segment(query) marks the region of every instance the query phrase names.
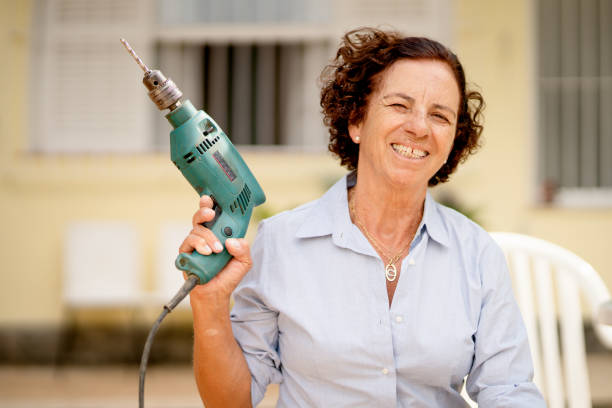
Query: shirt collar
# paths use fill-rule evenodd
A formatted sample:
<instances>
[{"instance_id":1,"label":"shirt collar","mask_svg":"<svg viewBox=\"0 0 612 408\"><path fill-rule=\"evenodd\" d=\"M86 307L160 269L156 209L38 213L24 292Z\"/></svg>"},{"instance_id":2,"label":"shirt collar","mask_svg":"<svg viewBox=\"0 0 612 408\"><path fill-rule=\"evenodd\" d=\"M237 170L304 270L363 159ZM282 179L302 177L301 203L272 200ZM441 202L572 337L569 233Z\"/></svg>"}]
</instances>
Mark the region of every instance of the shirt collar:
<instances>
[{"instance_id":1,"label":"shirt collar","mask_svg":"<svg viewBox=\"0 0 612 408\"><path fill-rule=\"evenodd\" d=\"M440 205L435 201L428 190L426 196L424 207L424 212L420 227L425 226L429 235L432 239L445 246L449 246L449 239L448 230L445 225L440 209Z\"/></svg>"},{"instance_id":2,"label":"shirt collar","mask_svg":"<svg viewBox=\"0 0 612 408\"><path fill-rule=\"evenodd\" d=\"M308 238L328 235L345 230L347 223L351 223L348 212L347 189L347 175L337 182L320 198L316 200L304 222L297 231L296 236L299 238Z\"/></svg>"},{"instance_id":3,"label":"shirt collar","mask_svg":"<svg viewBox=\"0 0 612 408\"><path fill-rule=\"evenodd\" d=\"M351 221L348 209L347 186L353 184L354 173L349 173L337 182L319 199L312 206L306 220L298 229L296 234L297 238L308 238L332 235L336 243L351 231L354 226ZM439 243L445 246L449 245L448 231L445 225L439 208L439 204L434 200L429 191L427 191L423 217L417 231L417 235L426 229L430 237Z\"/></svg>"}]
</instances>

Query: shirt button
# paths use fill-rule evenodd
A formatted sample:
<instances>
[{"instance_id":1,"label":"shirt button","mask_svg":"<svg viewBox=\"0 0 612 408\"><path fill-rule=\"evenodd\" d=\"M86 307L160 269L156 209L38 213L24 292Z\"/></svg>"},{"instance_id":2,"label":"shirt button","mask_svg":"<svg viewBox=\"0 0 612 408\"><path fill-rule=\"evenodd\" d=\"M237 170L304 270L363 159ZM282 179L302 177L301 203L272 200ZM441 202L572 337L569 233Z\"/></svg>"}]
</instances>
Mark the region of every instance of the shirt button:
<instances>
[{"instance_id":1,"label":"shirt button","mask_svg":"<svg viewBox=\"0 0 612 408\"><path fill-rule=\"evenodd\" d=\"M397 323L401 323L403 320L403 316L399 315L398 317L397 315L395 319Z\"/></svg>"},{"instance_id":2,"label":"shirt button","mask_svg":"<svg viewBox=\"0 0 612 408\"><path fill-rule=\"evenodd\" d=\"M409 258L408 264L411 265L415 265L415 260L411 258L410 260Z\"/></svg>"},{"instance_id":3,"label":"shirt button","mask_svg":"<svg viewBox=\"0 0 612 408\"><path fill-rule=\"evenodd\" d=\"M383 368L382 371L383 374L386 375L390 372L389 371L387 368Z\"/></svg>"}]
</instances>

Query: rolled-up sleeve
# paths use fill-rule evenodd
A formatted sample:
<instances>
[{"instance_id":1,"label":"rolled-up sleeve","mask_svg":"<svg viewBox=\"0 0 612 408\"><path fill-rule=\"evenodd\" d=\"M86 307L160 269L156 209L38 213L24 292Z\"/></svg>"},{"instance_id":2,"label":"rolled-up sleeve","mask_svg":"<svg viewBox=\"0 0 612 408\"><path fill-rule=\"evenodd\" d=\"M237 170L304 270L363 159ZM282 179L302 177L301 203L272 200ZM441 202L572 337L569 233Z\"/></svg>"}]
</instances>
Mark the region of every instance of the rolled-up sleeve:
<instances>
[{"instance_id":1,"label":"rolled-up sleeve","mask_svg":"<svg viewBox=\"0 0 612 408\"><path fill-rule=\"evenodd\" d=\"M473 364L466 383L468 394L483 407L546 407L544 399L533 382L533 368L527 336L520 312L513 295L511 283L503 251L492 241L481 253L479 264L482 284L482 299L480 315L475 340L475 351Z\"/></svg>"},{"instance_id":2,"label":"rolled-up sleeve","mask_svg":"<svg viewBox=\"0 0 612 408\"><path fill-rule=\"evenodd\" d=\"M266 305L265 285L260 284L266 267L265 244L266 236L264 222L261 222L259 229L251 251L253 262L253 267L247 274L234 293L234 305L230 314L233 332L236 339L242 350L251 373L251 395L253 407L263 399L268 383L280 383L282 376L280 369L280 358L278 352L278 311L273 310Z\"/></svg>"}]
</instances>

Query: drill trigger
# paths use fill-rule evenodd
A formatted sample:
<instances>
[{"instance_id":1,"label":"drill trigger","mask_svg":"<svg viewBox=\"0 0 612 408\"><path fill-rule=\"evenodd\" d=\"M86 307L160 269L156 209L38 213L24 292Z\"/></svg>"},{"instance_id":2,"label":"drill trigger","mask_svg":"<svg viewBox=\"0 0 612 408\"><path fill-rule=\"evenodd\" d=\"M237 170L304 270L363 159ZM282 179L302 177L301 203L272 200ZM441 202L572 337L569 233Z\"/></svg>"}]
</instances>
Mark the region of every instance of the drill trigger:
<instances>
[{"instance_id":1,"label":"drill trigger","mask_svg":"<svg viewBox=\"0 0 612 408\"><path fill-rule=\"evenodd\" d=\"M202 225L209 229L212 229L217 220L220 216L222 212L222 208L216 201L212 195L211 198L213 201L213 208L211 208L215 211L215 215L214 218L210 221L209 221L202 223Z\"/></svg>"}]
</instances>

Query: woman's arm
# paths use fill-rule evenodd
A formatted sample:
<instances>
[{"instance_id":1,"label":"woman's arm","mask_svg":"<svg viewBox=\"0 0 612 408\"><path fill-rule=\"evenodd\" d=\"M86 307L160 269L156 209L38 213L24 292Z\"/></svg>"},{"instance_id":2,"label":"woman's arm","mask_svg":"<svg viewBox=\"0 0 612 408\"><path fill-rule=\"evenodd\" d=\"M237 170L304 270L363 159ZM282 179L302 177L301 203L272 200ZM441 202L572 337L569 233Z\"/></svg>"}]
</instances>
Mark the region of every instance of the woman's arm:
<instances>
[{"instance_id":1,"label":"woman's arm","mask_svg":"<svg viewBox=\"0 0 612 408\"><path fill-rule=\"evenodd\" d=\"M242 352L233 335L229 315L231 294L252 265L249 246L245 239L227 239L226 244L227 250L233 257L223 270L207 284L197 286L190 294L194 323L194 373L200 395L207 408L216 407L251 407L251 375ZM189 252L196 250L205 255L223 250L213 233L200 224L213 218L212 201L209 197L203 196L200 201L200 208L193 218L193 229L180 248L180 252Z\"/></svg>"},{"instance_id":2,"label":"woman's arm","mask_svg":"<svg viewBox=\"0 0 612 408\"><path fill-rule=\"evenodd\" d=\"M492 241L484 250L480 257L479 265L482 284L482 299L479 323L475 337L475 354L472 368L468 376L466 387L471 398L477 401L480 406L493 407L545 407L544 399L532 380L533 376L533 368L527 335L518 306L514 298L509 274L503 251Z\"/></svg>"}]
</instances>

